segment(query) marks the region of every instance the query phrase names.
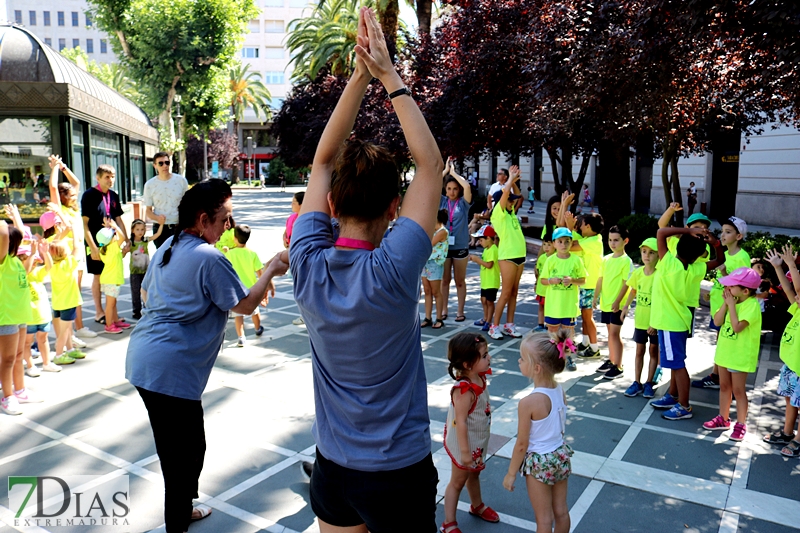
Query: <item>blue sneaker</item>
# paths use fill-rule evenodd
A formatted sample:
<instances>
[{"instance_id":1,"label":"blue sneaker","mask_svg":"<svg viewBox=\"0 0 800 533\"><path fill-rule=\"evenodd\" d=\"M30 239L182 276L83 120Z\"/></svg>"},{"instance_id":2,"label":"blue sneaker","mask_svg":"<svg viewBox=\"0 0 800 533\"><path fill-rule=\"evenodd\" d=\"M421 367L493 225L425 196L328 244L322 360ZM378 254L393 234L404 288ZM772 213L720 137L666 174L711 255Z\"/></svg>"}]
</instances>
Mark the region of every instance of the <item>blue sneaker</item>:
<instances>
[{"instance_id":1,"label":"blue sneaker","mask_svg":"<svg viewBox=\"0 0 800 533\"><path fill-rule=\"evenodd\" d=\"M491 326L491 322L487 322L482 326L481 330L485 332L489 331Z\"/></svg>"},{"instance_id":2,"label":"blue sneaker","mask_svg":"<svg viewBox=\"0 0 800 533\"><path fill-rule=\"evenodd\" d=\"M642 392L643 397L649 399L654 397L655 395L655 391L652 383L648 382L644 384L643 393Z\"/></svg>"},{"instance_id":3,"label":"blue sneaker","mask_svg":"<svg viewBox=\"0 0 800 533\"><path fill-rule=\"evenodd\" d=\"M662 413L662 418L669 420L676 420L689 419L693 417L692 407L689 407L688 409L679 404L676 404L670 409L663 414Z\"/></svg>"},{"instance_id":4,"label":"blue sneaker","mask_svg":"<svg viewBox=\"0 0 800 533\"><path fill-rule=\"evenodd\" d=\"M571 356L567 356L566 368L570 371L576 371L577 367Z\"/></svg>"},{"instance_id":5,"label":"blue sneaker","mask_svg":"<svg viewBox=\"0 0 800 533\"><path fill-rule=\"evenodd\" d=\"M479 319L479 320L474 321L473 325L475 326L479 326L481 327L485 325L486 323L483 319Z\"/></svg>"},{"instance_id":6,"label":"blue sneaker","mask_svg":"<svg viewBox=\"0 0 800 533\"><path fill-rule=\"evenodd\" d=\"M650 402L650 405L656 409L669 409L678 404L677 399L673 397L667 392L662 398Z\"/></svg>"},{"instance_id":7,"label":"blue sneaker","mask_svg":"<svg viewBox=\"0 0 800 533\"><path fill-rule=\"evenodd\" d=\"M627 397L635 397L643 392L643 387L638 381L634 381L632 384L623 394Z\"/></svg>"},{"instance_id":8,"label":"blue sneaker","mask_svg":"<svg viewBox=\"0 0 800 533\"><path fill-rule=\"evenodd\" d=\"M533 329L533 332L542 332L547 331L547 330L546 326L540 325Z\"/></svg>"}]
</instances>

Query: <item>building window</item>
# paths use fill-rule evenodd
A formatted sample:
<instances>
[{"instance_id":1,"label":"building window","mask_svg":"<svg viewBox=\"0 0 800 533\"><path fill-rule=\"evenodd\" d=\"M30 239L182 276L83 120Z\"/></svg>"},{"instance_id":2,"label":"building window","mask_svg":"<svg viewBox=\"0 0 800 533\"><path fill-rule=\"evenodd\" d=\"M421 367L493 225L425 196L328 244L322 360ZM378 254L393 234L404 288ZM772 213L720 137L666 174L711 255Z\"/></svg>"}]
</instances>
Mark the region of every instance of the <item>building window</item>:
<instances>
[{"instance_id":1,"label":"building window","mask_svg":"<svg viewBox=\"0 0 800 533\"><path fill-rule=\"evenodd\" d=\"M91 156L92 168L96 169L102 164L108 164L115 168L119 177L120 171L120 151L119 134L108 132L92 127L90 136ZM117 193L121 192L120 186L123 180L117 179L113 188Z\"/></svg>"},{"instance_id":2,"label":"building window","mask_svg":"<svg viewBox=\"0 0 800 533\"><path fill-rule=\"evenodd\" d=\"M73 27L78 27L79 25L79 13L75 11L76 12L71 12L71 16L72 24Z\"/></svg>"},{"instance_id":3,"label":"building window","mask_svg":"<svg viewBox=\"0 0 800 533\"><path fill-rule=\"evenodd\" d=\"M284 0L264 0L264 6L267 7L283 7L284 5Z\"/></svg>"},{"instance_id":4,"label":"building window","mask_svg":"<svg viewBox=\"0 0 800 533\"><path fill-rule=\"evenodd\" d=\"M264 29L265 33L284 33L284 20L264 20Z\"/></svg>"},{"instance_id":5,"label":"building window","mask_svg":"<svg viewBox=\"0 0 800 533\"><path fill-rule=\"evenodd\" d=\"M32 26L36 26L37 21L36 18L36 11L31 10L30 12L29 10L29 25Z\"/></svg>"},{"instance_id":6,"label":"building window","mask_svg":"<svg viewBox=\"0 0 800 533\"><path fill-rule=\"evenodd\" d=\"M279 47L265 47L265 53L264 58L271 59L284 59L284 49Z\"/></svg>"},{"instance_id":7,"label":"building window","mask_svg":"<svg viewBox=\"0 0 800 533\"><path fill-rule=\"evenodd\" d=\"M308 0L290 0L290 7L295 8L304 8L308 6L309 4Z\"/></svg>"},{"instance_id":8,"label":"building window","mask_svg":"<svg viewBox=\"0 0 800 533\"><path fill-rule=\"evenodd\" d=\"M250 33L260 33L261 29L260 28L260 20L255 19L257 20L250 20L248 25Z\"/></svg>"},{"instance_id":9,"label":"building window","mask_svg":"<svg viewBox=\"0 0 800 533\"><path fill-rule=\"evenodd\" d=\"M20 10L15 10L14 13L15 22L18 24L22 24L23 23L22 18L22 11Z\"/></svg>"},{"instance_id":10,"label":"building window","mask_svg":"<svg viewBox=\"0 0 800 533\"><path fill-rule=\"evenodd\" d=\"M58 43L58 48L59 52L63 51L66 47L66 39L62 38L59 38Z\"/></svg>"},{"instance_id":11,"label":"building window","mask_svg":"<svg viewBox=\"0 0 800 533\"><path fill-rule=\"evenodd\" d=\"M100 39L100 53L102 54L106 54L107 52L107 40L105 39Z\"/></svg>"},{"instance_id":12,"label":"building window","mask_svg":"<svg viewBox=\"0 0 800 533\"><path fill-rule=\"evenodd\" d=\"M257 47L244 47L242 50L242 58L259 58L259 48Z\"/></svg>"},{"instance_id":13,"label":"building window","mask_svg":"<svg viewBox=\"0 0 800 533\"><path fill-rule=\"evenodd\" d=\"M80 45L80 39L74 38L72 40L72 48L78 48Z\"/></svg>"},{"instance_id":14,"label":"building window","mask_svg":"<svg viewBox=\"0 0 800 533\"><path fill-rule=\"evenodd\" d=\"M58 10L57 15L58 26L65 26L65 14L63 11L59 11Z\"/></svg>"},{"instance_id":15,"label":"building window","mask_svg":"<svg viewBox=\"0 0 800 533\"><path fill-rule=\"evenodd\" d=\"M88 38L87 37L86 44L86 51L89 55L90 54L94 53L93 40L94 39Z\"/></svg>"},{"instance_id":16,"label":"building window","mask_svg":"<svg viewBox=\"0 0 800 533\"><path fill-rule=\"evenodd\" d=\"M87 27L91 28L93 25L93 21L90 13L86 12L88 13L85 13L85 17L86 27Z\"/></svg>"},{"instance_id":17,"label":"building window","mask_svg":"<svg viewBox=\"0 0 800 533\"><path fill-rule=\"evenodd\" d=\"M45 44L52 47L52 39L50 38L44 38L44 40Z\"/></svg>"},{"instance_id":18,"label":"building window","mask_svg":"<svg viewBox=\"0 0 800 533\"><path fill-rule=\"evenodd\" d=\"M264 78L266 84L276 85L284 83L284 71L266 71Z\"/></svg>"},{"instance_id":19,"label":"building window","mask_svg":"<svg viewBox=\"0 0 800 533\"><path fill-rule=\"evenodd\" d=\"M43 25L45 26L49 26L51 25L50 12L48 11L44 11L43 14Z\"/></svg>"}]
</instances>

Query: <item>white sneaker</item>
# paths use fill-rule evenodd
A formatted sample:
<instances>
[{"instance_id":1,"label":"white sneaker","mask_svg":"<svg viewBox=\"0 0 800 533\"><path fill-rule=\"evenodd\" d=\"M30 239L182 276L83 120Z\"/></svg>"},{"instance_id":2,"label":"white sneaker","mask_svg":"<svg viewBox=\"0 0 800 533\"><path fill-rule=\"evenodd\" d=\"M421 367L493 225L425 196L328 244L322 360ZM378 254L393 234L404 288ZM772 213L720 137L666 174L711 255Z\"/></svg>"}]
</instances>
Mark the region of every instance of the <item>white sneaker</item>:
<instances>
[{"instance_id":1,"label":"white sneaker","mask_svg":"<svg viewBox=\"0 0 800 533\"><path fill-rule=\"evenodd\" d=\"M88 345L86 343L74 335L72 335L72 343L74 347L79 348L84 348Z\"/></svg>"},{"instance_id":2,"label":"white sneaker","mask_svg":"<svg viewBox=\"0 0 800 533\"><path fill-rule=\"evenodd\" d=\"M237 347L244 347L246 339L245 337L239 337L237 344Z\"/></svg>"},{"instance_id":3,"label":"white sneaker","mask_svg":"<svg viewBox=\"0 0 800 533\"><path fill-rule=\"evenodd\" d=\"M505 323L502 329L503 334L508 335L515 338L519 338L522 337L522 334L518 332L517 328L515 327L514 323Z\"/></svg>"},{"instance_id":4,"label":"white sneaker","mask_svg":"<svg viewBox=\"0 0 800 533\"><path fill-rule=\"evenodd\" d=\"M14 395L20 404L25 403L41 403L43 400L34 393L28 389L25 388L20 391L15 391Z\"/></svg>"},{"instance_id":5,"label":"white sneaker","mask_svg":"<svg viewBox=\"0 0 800 533\"><path fill-rule=\"evenodd\" d=\"M46 365L42 365L42 366L41 370L45 372L52 372L57 373L62 371L61 367L53 362L51 361Z\"/></svg>"},{"instance_id":6,"label":"white sneaker","mask_svg":"<svg viewBox=\"0 0 800 533\"><path fill-rule=\"evenodd\" d=\"M30 377L39 377L41 373L39 368L34 364L29 368L25 369L25 374Z\"/></svg>"},{"instance_id":7,"label":"white sneaker","mask_svg":"<svg viewBox=\"0 0 800 533\"><path fill-rule=\"evenodd\" d=\"M296 317L292 322L293 325L301 325L305 324L305 323L302 317Z\"/></svg>"},{"instance_id":8,"label":"white sneaker","mask_svg":"<svg viewBox=\"0 0 800 533\"><path fill-rule=\"evenodd\" d=\"M98 334L92 330L87 327L84 327L76 331L75 335L78 337L87 338L94 338L98 336Z\"/></svg>"},{"instance_id":9,"label":"white sneaker","mask_svg":"<svg viewBox=\"0 0 800 533\"><path fill-rule=\"evenodd\" d=\"M41 355L39 350L33 347L31 347L31 357L36 358L40 357L40 355Z\"/></svg>"},{"instance_id":10,"label":"white sneaker","mask_svg":"<svg viewBox=\"0 0 800 533\"><path fill-rule=\"evenodd\" d=\"M21 415L22 413L17 397L14 395L4 398L0 399L0 411L1 411L9 415Z\"/></svg>"},{"instance_id":11,"label":"white sneaker","mask_svg":"<svg viewBox=\"0 0 800 533\"><path fill-rule=\"evenodd\" d=\"M499 340L503 339L503 334L501 331L500 327L492 325L489 330L489 335L492 339Z\"/></svg>"}]
</instances>

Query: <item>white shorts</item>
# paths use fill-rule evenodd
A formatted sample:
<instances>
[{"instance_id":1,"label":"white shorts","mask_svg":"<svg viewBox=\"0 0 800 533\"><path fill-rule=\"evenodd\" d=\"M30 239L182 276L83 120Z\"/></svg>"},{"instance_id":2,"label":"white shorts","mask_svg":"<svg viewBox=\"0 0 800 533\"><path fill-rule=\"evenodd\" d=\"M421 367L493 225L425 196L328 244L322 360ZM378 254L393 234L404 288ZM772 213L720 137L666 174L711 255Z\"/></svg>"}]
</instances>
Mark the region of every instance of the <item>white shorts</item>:
<instances>
[{"instance_id":1,"label":"white shorts","mask_svg":"<svg viewBox=\"0 0 800 533\"><path fill-rule=\"evenodd\" d=\"M231 311L231 316L236 317L254 316L258 316L260 317L259 309L257 306L253 313L249 315L241 314Z\"/></svg>"},{"instance_id":2,"label":"white shorts","mask_svg":"<svg viewBox=\"0 0 800 533\"><path fill-rule=\"evenodd\" d=\"M102 293L109 297L118 298L120 293L121 288L119 285L111 284L101 284L101 289Z\"/></svg>"}]
</instances>

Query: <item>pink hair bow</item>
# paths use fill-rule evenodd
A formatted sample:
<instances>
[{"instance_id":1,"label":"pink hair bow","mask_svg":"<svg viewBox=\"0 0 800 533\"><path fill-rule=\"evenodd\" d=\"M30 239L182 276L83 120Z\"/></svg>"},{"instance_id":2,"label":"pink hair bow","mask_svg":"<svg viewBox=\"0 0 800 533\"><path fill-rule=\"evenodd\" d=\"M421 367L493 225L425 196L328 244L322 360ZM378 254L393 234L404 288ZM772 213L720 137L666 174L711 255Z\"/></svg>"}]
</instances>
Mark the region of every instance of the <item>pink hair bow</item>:
<instances>
[{"instance_id":1,"label":"pink hair bow","mask_svg":"<svg viewBox=\"0 0 800 533\"><path fill-rule=\"evenodd\" d=\"M576 348L574 344L570 338L566 338L563 342L558 343L553 339L550 340L551 343L556 344L557 348L559 352L559 358L562 359L564 358L564 353L565 347L572 353L576 352Z\"/></svg>"}]
</instances>

